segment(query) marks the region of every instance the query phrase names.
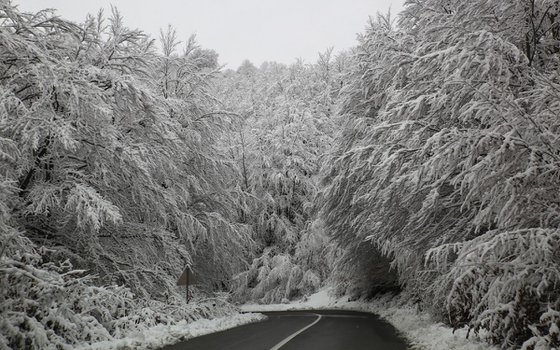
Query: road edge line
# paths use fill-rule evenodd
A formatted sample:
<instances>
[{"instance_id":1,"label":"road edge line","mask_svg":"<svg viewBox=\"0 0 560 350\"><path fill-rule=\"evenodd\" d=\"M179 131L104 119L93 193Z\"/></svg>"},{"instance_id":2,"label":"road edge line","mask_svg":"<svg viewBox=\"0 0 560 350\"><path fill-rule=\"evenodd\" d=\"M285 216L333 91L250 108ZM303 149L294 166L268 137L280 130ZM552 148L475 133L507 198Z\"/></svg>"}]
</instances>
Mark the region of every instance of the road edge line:
<instances>
[{"instance_id":1,"label":"road edge line","mask_svg":"<svg viewBox=\"0 0 560 350\"><path fill-rule=\"evenodd\" d=\"M313 314L319 317L315 320L315 321L301 329L294 333L293 333L270 349L271 350L277 350L279 349L298 335L305 331L311 327L316 324L322 319L322 315L318 314Z\"/></svg>"}]
</instances>

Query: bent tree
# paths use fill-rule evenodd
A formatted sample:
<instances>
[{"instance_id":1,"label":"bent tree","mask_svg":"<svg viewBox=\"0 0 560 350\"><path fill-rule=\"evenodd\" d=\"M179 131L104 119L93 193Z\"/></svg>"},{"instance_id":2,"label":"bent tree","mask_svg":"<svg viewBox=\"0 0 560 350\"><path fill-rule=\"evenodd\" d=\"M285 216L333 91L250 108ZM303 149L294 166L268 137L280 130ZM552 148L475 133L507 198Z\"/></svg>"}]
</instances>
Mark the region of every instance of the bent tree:
<instances>
[{"instance_id":1,"label":"bent tree","mask_svg":"<svg viewBox=\"0 0 560 350\"><path fill-rule=\"evenodd\" d=\"M227 177L236 170L227 164L215 144L225 124L199 117L215 108L206 91L212 72L210 54L196 47L191 39L191 52L163 56L154 49L153 41L140 31L127 29L116 9L107 19L101 12L79 25L60 19L48 11L25 15L9 4L0 6L0 209L2 286L2 311L15 317L4 317L2 326L13 347L30 346L41 347L50 342L61 344L123 336L131 329L183 318L194 319L204 314L229 312L227 307L209 312L204 304L187 309L179 305L174 315L164 311L167 302L183 301L174 287L176 276L185 264L190 263L202 271L208 271L207 288L221 287L244 263L234 257L251 243L247 227L235 221L235 196L227 187ZM55 302L69 317L58 318L56 309L49 309L49 303L10 303L14 300L33 300L38 293ZM72 321L91 332L73 333ZM169 80L173 93L160 89L165 78ZM93 283L100 285L124 284L127 288L93 287ZM84 270L99 275L82 277ZM24 331L45 328L45 333ZM142 314L146 324L136 322ZM163 74L166 62L172 68ZM83 270L73 272L72 265ZM134 299L131 291L142 299Z\"/></svg>"},{"instance_id":2,"label":"bent tree","mask_svg":"<svg viewBox=\"0 0 560 350\"><path fill-rule=\"evenodd\" d=\"M342 109L347 125L334 157L329 161L333 171L327 177L323 214L334 239L347 249L370 243L370 257L350 255L339 263L351 275L355 259L369 267L378 251L391 259L402 286L429 306L455 327L466 325L475 332L483 329L489 332L489 339L506 347L524 346L529 349L539 344L557 345L560 300L557 287L560 280L558 223L560 219L555 191L558 187L560 144L557 137L559 104L557 62L554 54L558 41L556 17L559 5L553 1L471 2L427 0L410 2L401 16L400 28L396 29L388 17L378 17L361 38L351 86L347 91Z\"/></svg>"}]
</instances>

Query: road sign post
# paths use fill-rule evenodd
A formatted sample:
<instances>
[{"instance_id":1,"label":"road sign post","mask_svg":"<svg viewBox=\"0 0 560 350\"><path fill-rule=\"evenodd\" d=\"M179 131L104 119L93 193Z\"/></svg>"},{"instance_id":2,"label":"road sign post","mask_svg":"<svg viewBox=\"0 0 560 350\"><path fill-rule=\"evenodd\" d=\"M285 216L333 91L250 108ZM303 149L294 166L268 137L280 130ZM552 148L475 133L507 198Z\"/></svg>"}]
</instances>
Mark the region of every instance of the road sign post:
<instances>
[{"instance_id":1,"label":"road sign post","mask_svg":"<svg viewBox=\"0 0 560 350\"><path fill-rule=\"evenodd\" d=\"M187 266L179 278L177 282L178 287L179 286L184 285L186 286L186 299L187 305L189 302L189 284L193 284L197 281L195 281L193 273L189 266Z\"/></svg>"}]
</instances>

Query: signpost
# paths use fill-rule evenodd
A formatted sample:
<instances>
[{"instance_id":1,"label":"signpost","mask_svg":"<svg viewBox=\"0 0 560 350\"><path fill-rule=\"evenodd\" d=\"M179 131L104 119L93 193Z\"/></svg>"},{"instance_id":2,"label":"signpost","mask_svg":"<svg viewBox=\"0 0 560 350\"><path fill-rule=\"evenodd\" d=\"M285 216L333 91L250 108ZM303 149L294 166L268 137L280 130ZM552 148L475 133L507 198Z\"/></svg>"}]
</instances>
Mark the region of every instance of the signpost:
<instances>
[{"instance_id":1,"label":"signpost","mask_svg":"<svg viewBox=\"0 0 560 350\"><path fill-rule=\"evenodd\" d=\"M186 299L187 305L189 302L189 284L193 284L195 283L195 279L192 271L189 266L187 266L179 278L176 285L180 286L185 285L186 287Z\"/></svg>"}]
</instances>

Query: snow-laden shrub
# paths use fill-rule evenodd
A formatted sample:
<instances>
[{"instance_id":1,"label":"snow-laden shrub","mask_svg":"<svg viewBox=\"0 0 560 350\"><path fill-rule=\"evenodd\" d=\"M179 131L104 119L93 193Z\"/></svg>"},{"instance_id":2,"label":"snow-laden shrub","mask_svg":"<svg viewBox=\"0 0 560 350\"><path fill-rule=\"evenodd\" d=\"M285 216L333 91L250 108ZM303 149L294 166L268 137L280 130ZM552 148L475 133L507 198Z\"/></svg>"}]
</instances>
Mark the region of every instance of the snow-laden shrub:
<instances>
[{"instance_id":1,"label":"snow-laden shrub","mask_svg":"<svg viewBox=\"0 0 560 350\"><path fill-rule=\"evenodd\" d=\"M336 255L336 250L330 243L329 237L325 231L324 224L321 219L315 219L307 225L306 229L301 232L301 237L295 248L294 261L304 270L309 270L314 272L311 274L317 276L322 281L326 281L331 275L333 267L333 262Z\"/></svg>"},{"instance_id":2,"label":"snow-laden shrub","mask_svg":"<svg viewBox=\"0 0 560 350\"><path fill-rule=\"evenodd\" d=\"M476 333L483 329L490 341L512 348L526 340L524 349L533 349L533 346L546 344L550 347L560 346L558 329L560 300L560 229L524 229L523 230L500 232L492 231L466 242L441 246L428 251L427 262L441 273L432 286L435 298L444 297L449 321L456 329L466 325ZM457 256L450 264L450 256Z\"/></svg>"},{"instance_id":3,"label":"snow-laden shrub","mask_svg":"<svg viewBox=\"0 0 560 350\"><path fill-rule=\"evenodd\" d=\"M72 348L79 344L91 343L119 338L145 330L158 324L172 324L182 320L192 321L202 318L209 318L223 316L234 313L235 309L222 299L214 299L187 305L180 294L171 294L166 302L138 298L129 288L114 285L106 286L96 286L96 277L88 274L83 270L74 270L70 261L56 261L55 251L44 248L36 249L30 241L23 237L15 238L2 235L3 244L0 248L5 254L0 257L0 349L47 349ZM17 249L22 241L25 245Z\"/></svg>"},{"instance_id":4,"label":"snow-laden shrub","mask_svg":"<svg viewBox=\"0 0 560 350\"><path fill-rule=\"evenodd\" d=\"M315 220L307 225L306 229L301 232L299 240L293 249L287 253L283 252L283 245L277 245L265 248L262 254L253 260L248 270L238 275L233 285L233 299L237 301L245 301L249 300L264 303L282 302L299 298L312 294L331 277L331 273L337 250L331 247L328 237L324 231L323 223L319 220Z\"/></svg>"},{"instance_id":5,"label":"snow-laden shrub","mask_svg":"<svg viewBox=\"0 0 560 350\"><path fill-rule=\"evenodd\" d=\"M304 270L297 264L293 262L293 257L288 254L279 253L277 248L266 248L261 256L254 259L248 271L240 274L235 278L233 299L240 301L251 300L263 303L274 303L283 302L312 293L321 285L321 279L311 270Z\"/></svg>"},{"instance_id":6,"label":"snow-laden shrub","mask_svg":"<svg viewBox=\"0 0 560 350\"><path fill-rule=\"evenodd\" d=\"M74 270L69 262L58 263L48 261L42 251L27 253L17 253L10 257L3 256L0 261L0 274L1 282L0 295L1 331L0 344L12 348L54 348L87 341L93 342L111 339L111 321L126 315L134 303L132 295L127 289L120 287L109 287L105 288L92 286L92 276L83 276L84 271Z\"/></svg>"},{"instance_id":7,"label":"snow-laden shrub","mask_svg":"<svg viewBox=\"0 0 560 350\"><path fill-rule=\"evenodd\" d=\"M551 348L558 348L560 345L560 311L556 311L559 309L553 309L549 308L547 311L541 314L539 321L529 327L531 329L533 336L523 343L522 350L547 350Z\"/></svg>"}]
</instances>

